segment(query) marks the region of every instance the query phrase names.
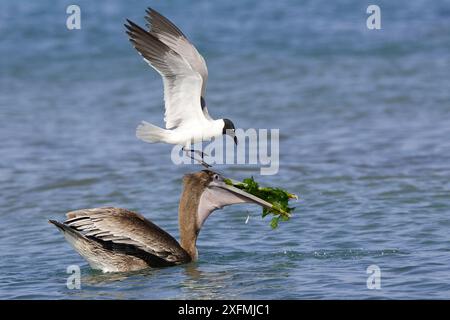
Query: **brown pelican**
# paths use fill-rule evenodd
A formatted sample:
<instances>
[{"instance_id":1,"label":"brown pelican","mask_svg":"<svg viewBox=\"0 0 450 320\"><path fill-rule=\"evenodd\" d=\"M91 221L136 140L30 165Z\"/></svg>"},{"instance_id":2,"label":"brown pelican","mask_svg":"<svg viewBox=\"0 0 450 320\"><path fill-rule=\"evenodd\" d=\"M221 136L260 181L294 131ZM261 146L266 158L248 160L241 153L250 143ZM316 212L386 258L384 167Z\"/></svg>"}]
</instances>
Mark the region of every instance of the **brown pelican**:
<instances>
[{"instance_id":1,"label":"brown pelican","mask_svg":"<svg viewBox=\"0 0 450 320\"><path fill-rule=\"evenodd\" d=\"M198 254L196 243L200 230L208 216L215 210L228 205L243 203L254 203L271 209L271 204L242 190L227 184L221 175L209 170L197 172L185 175L183 179L183 190L179 205L179 212L180 244L172 236L139 214L125 209L109 207L77 210L66 214L67 219L63 224L54 220L48 221L53 224L63 233L66 239L82 257L86 259L92 268L107 272L130 271L138 270L150 267L161 267L181 264L197 260Z\"/></svg>"}]
</instances>

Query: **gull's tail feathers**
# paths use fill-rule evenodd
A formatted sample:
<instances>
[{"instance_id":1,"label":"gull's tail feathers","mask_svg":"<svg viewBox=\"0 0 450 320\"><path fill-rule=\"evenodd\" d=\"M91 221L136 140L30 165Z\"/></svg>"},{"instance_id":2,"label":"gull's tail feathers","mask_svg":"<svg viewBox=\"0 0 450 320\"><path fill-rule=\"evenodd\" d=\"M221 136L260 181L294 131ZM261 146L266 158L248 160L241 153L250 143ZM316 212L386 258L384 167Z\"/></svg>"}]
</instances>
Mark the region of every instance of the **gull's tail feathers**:
<instances>
[{"instance_id":1,"label":"gull's tail feathers","mask_svg":"<svg viewBox=\"0 0 450 320\"><path fill-rule=\"evenodd\" d=\"M136 130L136 137L142 141L150 143L165 142L167 143L169 138L171 134L170 130L163 129L159 127L149 123L145 121L142 121L142 123L138 125L138 126Z\"/></svg>"}]
</instances>

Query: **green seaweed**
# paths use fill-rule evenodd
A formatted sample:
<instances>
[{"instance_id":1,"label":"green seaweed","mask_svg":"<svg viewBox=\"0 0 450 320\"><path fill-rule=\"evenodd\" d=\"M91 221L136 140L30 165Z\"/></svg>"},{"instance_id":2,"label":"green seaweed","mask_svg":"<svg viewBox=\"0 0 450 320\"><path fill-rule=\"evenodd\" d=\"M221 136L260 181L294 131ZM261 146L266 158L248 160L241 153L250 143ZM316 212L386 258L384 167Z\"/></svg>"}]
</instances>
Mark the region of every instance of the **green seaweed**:
<instances>
[{"instance_id":1,"label":"green seaweed","mask_svg":"<svg viewBox=\"0 0 450 320\"><path fill-rule=\"evenodd\" d=\"M259 187L259 184L251 177L243 180L242 182L234 183L229 179L224 179L225 183L232 185L251 194L272 204L272 208L263 208L262 216L263 218L269 215L273 215L270 225L273 229L277 228L280 221L287 221L291 218L291 213L295 208L289 206L289 199L297 199L297 196L286 191L280 188L264 187Z\"/></svg>"}]
</instances>

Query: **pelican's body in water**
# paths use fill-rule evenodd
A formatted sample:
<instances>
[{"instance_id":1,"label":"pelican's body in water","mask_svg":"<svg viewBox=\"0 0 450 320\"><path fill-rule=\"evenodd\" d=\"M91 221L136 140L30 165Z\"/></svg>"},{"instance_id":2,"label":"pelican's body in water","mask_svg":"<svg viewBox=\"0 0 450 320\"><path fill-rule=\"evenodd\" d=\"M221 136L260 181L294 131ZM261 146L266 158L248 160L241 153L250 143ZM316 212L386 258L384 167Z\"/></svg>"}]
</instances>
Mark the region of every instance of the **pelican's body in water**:
<instances>
[{"instance_id":1,"label":"pelican's body in water","mask_svg":"<svg viewBox=\"0 0 450 320\"><path fill-rule=\"evenodd\" d=\"M50 220L64 235L66 239L82 257L86 259L92 268L106 272L134 271L150 267L161 267L181 264L197 260L198 254L196 243L200 230L208 216L215 210L228 205L243 203L254 203L264 207L271 208L271 204L246 192L225 183L222 176L210 170L205 170L186 175L183 180L183 190L179 205L180 244L172 236L139 214L125 209L115 208L110 207L78 210L67 213L67 219L63 224L54 220Z\"/></svg>"}]
</instances>

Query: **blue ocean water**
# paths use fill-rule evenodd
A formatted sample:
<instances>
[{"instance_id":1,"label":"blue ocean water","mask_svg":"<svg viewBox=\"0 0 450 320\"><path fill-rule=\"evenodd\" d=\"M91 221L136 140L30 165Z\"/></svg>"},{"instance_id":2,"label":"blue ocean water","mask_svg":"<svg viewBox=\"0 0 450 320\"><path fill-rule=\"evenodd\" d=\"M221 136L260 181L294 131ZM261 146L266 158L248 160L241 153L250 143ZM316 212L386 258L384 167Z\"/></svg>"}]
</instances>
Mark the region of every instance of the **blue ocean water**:
<instances>
[{"instance_id":1,"label":"blue ocean water","mask_svg":"<svg viewBox=\"0 0 450 320\"><path fill-rule=\"evenodd\" d=\"M383 299L450 298L450 1L441 1L267 1L97 1L77 0L82 16L82 30L66 29L66 8L74 1L26 1L1 0L0 8L0 298L5 299L317 299ZM273 176L259 176L258 168L241 165L218 166L221 171L238 180L253 175L263 184L283 187L301 196L292 220L271 231L269 221L261 219L259 207L233 206L214 213L205 224L198 241L199 261L188 265L127 274L104 274L90 270L86 262L76 254L54 227L46 223L49 218L62 220L68 210L112 205L138 211L178 238L177 211L183 173L199 170L199 166L174 166L170 160L170 146L145 144L134 137L135 126L142 120L163 125L162 84L159 75L147 66L130 45L123 28L126 17L142 25L145 8L149 5L167 16L187 34L207 60L209 71L207 103L212 116L231 118L239 128L280 128L280 172ZM376 3L381 7L382 30L367 30L367 5ZM66 287L68 265L81 265L81 290L71 290ZM367 289L368 266L377 265L381 271L381 290Z\"/></svg>"}]
</instances>

